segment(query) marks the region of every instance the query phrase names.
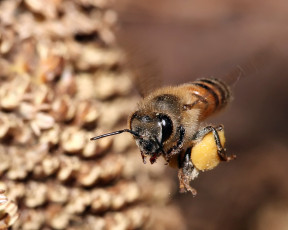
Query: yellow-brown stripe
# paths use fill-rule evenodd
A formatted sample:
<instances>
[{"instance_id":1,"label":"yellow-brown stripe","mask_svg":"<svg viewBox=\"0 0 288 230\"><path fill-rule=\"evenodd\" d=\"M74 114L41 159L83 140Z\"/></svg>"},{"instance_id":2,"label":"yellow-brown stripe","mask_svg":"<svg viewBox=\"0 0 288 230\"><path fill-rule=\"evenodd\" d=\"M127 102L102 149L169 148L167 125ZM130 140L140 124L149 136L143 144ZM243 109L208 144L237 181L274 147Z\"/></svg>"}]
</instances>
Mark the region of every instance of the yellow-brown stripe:
<instances>
[{"instance_id":1,"label":"yellow-brown stripe","mask_svg":"<svg viewBox=\"0 0 288 230\"><path fill-rule=\"evenodd\" d=\"M197 108L201 110L201 114L199 119L202 120L204 119L213 113L221 109L226 105L229 100L230 96L230 92L228 87L224 83L217 79L200 79L190 83L189 90L193 96L197 98L197 100L189 107L192 108Z\"/></svg>"}]
</instances>

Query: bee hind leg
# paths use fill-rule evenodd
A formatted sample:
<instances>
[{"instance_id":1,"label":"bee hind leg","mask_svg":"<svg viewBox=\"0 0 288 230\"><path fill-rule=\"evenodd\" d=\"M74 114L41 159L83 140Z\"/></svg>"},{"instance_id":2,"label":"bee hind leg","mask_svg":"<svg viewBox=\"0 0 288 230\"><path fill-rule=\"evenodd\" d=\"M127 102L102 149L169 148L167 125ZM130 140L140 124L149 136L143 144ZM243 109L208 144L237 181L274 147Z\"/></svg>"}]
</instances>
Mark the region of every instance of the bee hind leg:
<instances>
[{"instance_id":1,"label":"bee hind leg","mask_svg":"<svg viewBox=\"0 0 288 230\"><path fill-rule=\"evenodd\" d=\"M196 133L193 139L195 140L200 139L201 139L206 135L211 132L213 132L212 133L214 137L217 148L217 152L219 156L222 161L228 161L232 160L236 158L236 155L227 156L226 149L222 146L218 132L224 129L223 125L220 125L216 127L210 126L208 126L201 130Z\"/></svg>"},{"instance_id":2,"label":"bee hind leg","mask_svg":"<svg viewBox=\"0 0 288 230\"><path fill-rule=\"evenodd\" d=\"M180 192L183 193L187 191L191 192L194 197L197 193L196 189L192 188L190 185L190 181L191 181L198 176L198 171L193 165L190 159L190 155L191 149L189 151L186 151L186 153L184 159L178 172L179 184L180 182L179 186ZM189 154L187 154L187 152L189 152Z\"/></svg>"}]
</instances>

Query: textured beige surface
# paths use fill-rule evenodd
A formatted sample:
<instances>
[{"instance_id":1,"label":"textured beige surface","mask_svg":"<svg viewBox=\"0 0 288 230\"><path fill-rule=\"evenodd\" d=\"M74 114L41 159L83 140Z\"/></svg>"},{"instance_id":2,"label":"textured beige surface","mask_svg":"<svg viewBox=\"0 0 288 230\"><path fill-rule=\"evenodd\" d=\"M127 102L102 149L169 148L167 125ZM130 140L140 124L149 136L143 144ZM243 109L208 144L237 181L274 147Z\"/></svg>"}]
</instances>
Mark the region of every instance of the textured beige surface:
<instances>
[{"instance_id":1,"label":"textured beige surface","mask_svg":"<svg viewBox=\"0 0 288 230\"><path fill-rule=\"evenodd\" d=\"M165 207L173 188L163 170L165 166L160 164L155 167L144 167L139 153L129 135L103 139L96 142L88 140L94 136L126 125L125 120L134 107L137 99L132 93L132 85L129 71L124 67L125 60L123 52L118 47L112 30L117 20L116 14L109 6L109 1L92 1L84 0L66 1L62 0L44 1L31 0L0 2L1 35L0 40L0 67L0 188L6 190L10 198L19 204L20 219L13 225L13 229L138 229L146 228L160 229L167 225L168 219L160 213L151 217L151 210L165 209L173 215L178 212L173 206ZM173 221L181 227L179 214Z\"/></svg>"},{"instance_id":2,"label":"textured beige surface","mask_svg":"<svg viewBox=\"0 0 288 230\"><path fill-rule=\"evenodd\" d=\"M8 227L12 226L18 218L19 217L18 208L16 204L10 199L5 195L5 191L0 189L0 228L1 230L5 230L9 228Z\"/></svg>"}]
</instances>

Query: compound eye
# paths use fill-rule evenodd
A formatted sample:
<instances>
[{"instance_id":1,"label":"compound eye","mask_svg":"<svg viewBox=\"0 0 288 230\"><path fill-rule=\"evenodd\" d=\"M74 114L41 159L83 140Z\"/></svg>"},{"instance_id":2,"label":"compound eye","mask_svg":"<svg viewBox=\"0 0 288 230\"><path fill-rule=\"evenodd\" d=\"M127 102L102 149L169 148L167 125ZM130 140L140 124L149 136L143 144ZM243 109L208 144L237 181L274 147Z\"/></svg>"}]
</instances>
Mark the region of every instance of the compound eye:
<instances>
[{"instance_id":1,"label":"compound eye","mask_svg":"<svg viewBox=\"0 0 288 230\"><path fill-rule=\"evenodd\" d=\"M171 136L173 129L173 124L171 120L167 115L160 114L159 113L158 118L160 122L161 127L162 125L162 139L161 141L162 143L166 141Z\"/></svg>"}]
</instances>

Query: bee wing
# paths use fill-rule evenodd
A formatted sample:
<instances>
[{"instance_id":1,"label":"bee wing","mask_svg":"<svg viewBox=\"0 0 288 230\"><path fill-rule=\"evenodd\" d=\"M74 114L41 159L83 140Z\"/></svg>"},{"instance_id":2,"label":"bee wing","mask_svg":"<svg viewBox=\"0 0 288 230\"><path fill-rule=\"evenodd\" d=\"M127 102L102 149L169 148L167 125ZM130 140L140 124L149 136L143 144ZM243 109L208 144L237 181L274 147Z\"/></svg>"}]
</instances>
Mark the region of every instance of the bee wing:
<instances>
[{"instance_id":1,"label":"bee wing","mask_svg":"<svg viewBox=\"0 0 288 230\"><path fill-rule=\"evenodd\" d=\"M142 53L141 57L137 58L139 59L138 61L136 57L132 59L134 60L128 61L129 69L131 70L132 76L132 80L135 85L135 87L139 94L143 97L144 97L156 89L162 86L162 81L160 75L160 71L158 67L157 66L157 62L145 57Z\"/></svg>"},{"instance_id":2,"label":"bee wing","mask_svg":"<svg viewBox=\"0 0 288 230\"><path fill-rule=\"evenodd\" d=\"M119 34L119 43L122 48L125 52L126 62L126 66L131 74L131 80L132 80L136 90L142 97L144 97L151 92L158 88L162 86L161 73L157 60L149 55L147 50L142 47L134 42L126 36Z\"/></svg>"},{"instance_id":3,"label":"bee wing","mask_svg":"<svg viewBox=\"0 0 288 230\"><path fill-rule=\"evenodd\" d=\"M241 64L234 66L236 67L232 69L232 71L227 74L223 77L219 78L222 80L228 85L233 88L241 78L250 76L254 75L259 72L262 67L266 64L269 63L269 57L273 56L272 54L271 56L272 48L274 47L268 46L265 48L263 48L259 51L254 54L253 57Z\"/></svg>"},{"instance_id":4,"label":"bee wing","mask_svg":"<svg viewBox=\"0 0 288 230\"><path fill-rule=\"evenodd\" d=\"M211 115L225 107L229 101L233 98L231 95L231 88L237 83L240 78L244 76L255 75L255 73L259 71L260 67L264 65L268 61L267 57L272 56L267 54L267 49L262 51L255 54L253 58L241 65L237 66L232 71L221 78L202 78L197 80L190 83L193 86L189 89L195 98L193 103L185 105L185 109L189 110L193 108L202 108L201 118L198 118L203 120L207 117Z\"/></svg>"}]
</instances>

